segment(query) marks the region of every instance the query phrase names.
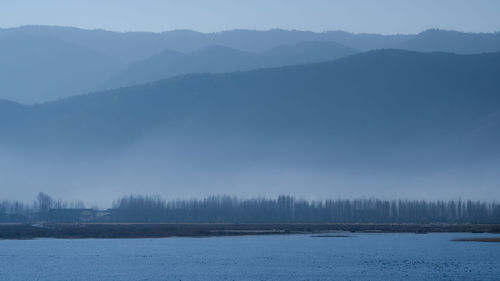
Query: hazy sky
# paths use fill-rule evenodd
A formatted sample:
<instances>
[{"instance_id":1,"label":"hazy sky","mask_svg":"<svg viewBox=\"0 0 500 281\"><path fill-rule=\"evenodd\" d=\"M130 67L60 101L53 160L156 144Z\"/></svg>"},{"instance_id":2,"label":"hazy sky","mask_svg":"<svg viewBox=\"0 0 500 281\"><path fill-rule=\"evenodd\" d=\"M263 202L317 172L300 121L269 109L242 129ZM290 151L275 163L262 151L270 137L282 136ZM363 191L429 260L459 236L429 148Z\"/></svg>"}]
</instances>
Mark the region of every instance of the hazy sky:
<instances>
[{"instance_id":1,"label":"hazy sky","mask_svg":"<svg viewBox=\"0 0 500 281\"><path fill-rule=\"evenodd\" d=\"M190 29L207 32L239 28L252 29L263 29L278 28L320 31L329 30L344 30L354 32L364 32L390 34L395 33L416 33L429 28L451 29L474 32L492 32L500 30L500 0L494 0L275 0L43 0L0 0L0 27L11 27L31 24L75 26L85 28L98 28L121 31L162 31L176 29Z\"/></svg>"}]
</instances>

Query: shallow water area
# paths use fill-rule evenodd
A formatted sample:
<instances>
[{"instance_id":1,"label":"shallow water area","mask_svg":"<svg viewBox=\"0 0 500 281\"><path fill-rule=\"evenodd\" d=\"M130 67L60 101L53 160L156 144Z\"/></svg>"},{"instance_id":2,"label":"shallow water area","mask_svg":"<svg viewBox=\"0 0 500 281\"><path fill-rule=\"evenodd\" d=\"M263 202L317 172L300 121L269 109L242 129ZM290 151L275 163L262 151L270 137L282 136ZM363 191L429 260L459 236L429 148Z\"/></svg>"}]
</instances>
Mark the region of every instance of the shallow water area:
<instances>
[{"instance_id":1,"label":"shallow water area","mask_svg":"<svg viewBox=\"0 0 500 281\"><path fill-rule=\"evenodd\" d=\"M490 234L444 233L416 234L348 233L342 238L337 232L335 237L314 237L310 235L267 235L228 237L195 238L133 239L60 239L0 240L0 280L164 280L498 280L500 276L500 243L462 242L453 242L452 239L468 237L496 237Z\"/></svg>"}]
</instances>

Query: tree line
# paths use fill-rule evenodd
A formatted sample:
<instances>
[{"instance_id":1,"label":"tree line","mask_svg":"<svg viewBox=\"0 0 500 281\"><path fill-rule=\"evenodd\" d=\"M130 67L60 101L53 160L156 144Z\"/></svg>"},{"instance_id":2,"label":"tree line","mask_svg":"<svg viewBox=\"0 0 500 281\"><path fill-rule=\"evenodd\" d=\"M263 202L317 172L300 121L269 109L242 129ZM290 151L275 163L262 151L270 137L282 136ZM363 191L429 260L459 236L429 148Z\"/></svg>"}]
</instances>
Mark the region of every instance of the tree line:
<instances>
[{"instance_id":1,"label":"tree line","mask_svg":"<svg viewBox=\"0 0 500 281\"><path fill-rule=\"evenodd\" d=\"M305 200L283 195L276 198L257 198L243 199L224 195L220 196L213 196L202 199L180 200L166 200L158 196L149 196L135 195L125 196L115 201L110 209L104 210L95 210L85 209L85 204L80 201L69 204L60 200L55 200L47 194L40 193L32 204L28 204L15 201L0 201L0 221L33 220L52 220L81 221L83 212L86 214L85 221L104 222L224 222L233 223L290 223L294 222L343 223L500 223L500 204L496 202L488 202L465 200L432 201L416 200L349 199Z\"/></svg>"},{"instance_id":2,"label":"tree line","mask_svg":"<svg viewBox=\"0 0 500 281\"><path fill-rule=\"evenodd\" d=\"M56 200L46 193L40 192L32 203L28 203L20 201L14 201L6 200L0 201L0 221L18 222L31 221L41 219L45 217L44 215L49 213L54 210L70 210L85 209L86 207L84 202L80 200L72 202L67 202L60 199Z\"/></svg>"},{"instance_id":3,"label":"tree line","mask_svg":"<svg viewBox=\"0 0 500 281\"><path fill-rule=\"evenodd\" d=\"M125 196L118 200L113 205L115 220L179 222L222 222L245 223L311 222L370 223L500 223L500 204L493 202L485 202L466 200L432 201L416 200L345 199L309 201L283 195L274 199L262 198L241 199L229 196L214 196L202 199L165 201L158 196Z\"/></svg>"}]
</instances>

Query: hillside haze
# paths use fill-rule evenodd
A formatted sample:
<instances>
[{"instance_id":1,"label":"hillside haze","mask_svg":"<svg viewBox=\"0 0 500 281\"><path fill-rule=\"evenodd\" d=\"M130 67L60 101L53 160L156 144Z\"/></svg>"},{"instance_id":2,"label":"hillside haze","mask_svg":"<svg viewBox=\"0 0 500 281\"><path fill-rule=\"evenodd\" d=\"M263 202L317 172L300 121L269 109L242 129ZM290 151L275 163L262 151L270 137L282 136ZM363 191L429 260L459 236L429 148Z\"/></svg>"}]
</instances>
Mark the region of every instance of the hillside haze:
<instances>
[{"instance_id":1,"label":"hillside haze","mask_svg":"<svg viewBox=\"0 0 500 281\"><path fill-rule=\"evenodd\" d=\"M57 99L73 95L85 94L92 91L102 83L103 79L109 79L116 72L123 67L122 63L112 57L72 44L57 40L29 35L15 34L0 37L0 98L7 99L22 103L34 103Z\"/></svg>"},{"instance_id":2,"label":"hillside haze","mask_svg":"<svg viewBox=\"0 0 500 281\"><path fill-rule=\"evenodd\" d=\"M130 191L161 194L171 197L185 197L217 193L228 193L246 196L291 193L308 198L370 196L391 198L400 197L456 198L460 197L485 199L497 196L499 154L500 98L499 94L500 53L472 55L458 55L443 53L420 53L397 50L379 50L355 55L328 62L223 74L191 74L142 85L82 96L34 106L23 106L8 102L1 102L0 142L3 155L0 166L5 173L1 183L7 194L15 194L23 186L23 193L38 191L41 186L65 196L69 194L78 198L88 198L99 189L103 201Z\"/></svg>"}]
</instances>

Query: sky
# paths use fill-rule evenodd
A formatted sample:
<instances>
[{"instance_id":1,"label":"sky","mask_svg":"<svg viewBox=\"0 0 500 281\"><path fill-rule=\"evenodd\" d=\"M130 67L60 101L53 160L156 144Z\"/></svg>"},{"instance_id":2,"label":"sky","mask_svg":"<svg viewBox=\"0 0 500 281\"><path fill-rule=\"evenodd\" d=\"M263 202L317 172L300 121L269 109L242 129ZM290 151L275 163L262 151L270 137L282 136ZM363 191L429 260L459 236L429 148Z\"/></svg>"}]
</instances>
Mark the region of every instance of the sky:
<instances>
[{"instance_id":1,"label":"sky","mask_svg":"<svg viewBox=\"0 0 500 281\"><path fill-rule=\"evenodd\" d=\"M343 30L357 33L402 34L417 33L430 28L435 28L473 32L493 32L500 31L500 1L494 0L317 0L98 0L0 0L0 27L4 28L25 25L48 25L71 26L89 29L104 29L116 31L147 31L158 32L176 29L190 29L203 32L214 32L233 29L255 29L262 30L274 28L308 30L319 32L329 30Z\"/></svg>"}]
</instances>

